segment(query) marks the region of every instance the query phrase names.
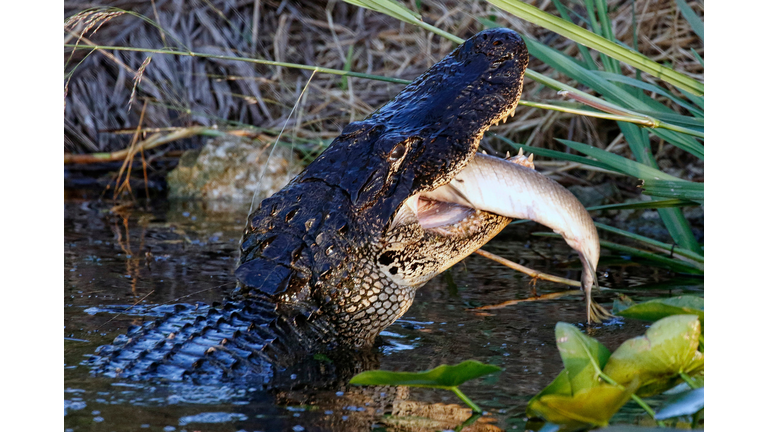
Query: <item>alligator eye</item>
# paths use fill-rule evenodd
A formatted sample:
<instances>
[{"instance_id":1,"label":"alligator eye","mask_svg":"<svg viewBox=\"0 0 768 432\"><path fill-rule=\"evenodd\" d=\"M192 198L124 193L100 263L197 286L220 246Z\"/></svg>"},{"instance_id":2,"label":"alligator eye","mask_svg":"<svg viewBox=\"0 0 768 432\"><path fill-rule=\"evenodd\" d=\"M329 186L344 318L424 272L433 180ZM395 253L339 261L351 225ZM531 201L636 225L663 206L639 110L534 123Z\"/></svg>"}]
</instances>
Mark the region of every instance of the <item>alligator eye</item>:
<instances>
[{"instance_id":1,"label":"alligator eye","mask_svg":"<svg viewBox=\"0 0 768 432\"><path fill-rule=\"evenodd\" d=\"M404 156L405 154L406 149L404 145L402 143L398 143L392 150L389 155L389 159L390 161L394 161L398 160Z\"/></svg>"}]
</instances>

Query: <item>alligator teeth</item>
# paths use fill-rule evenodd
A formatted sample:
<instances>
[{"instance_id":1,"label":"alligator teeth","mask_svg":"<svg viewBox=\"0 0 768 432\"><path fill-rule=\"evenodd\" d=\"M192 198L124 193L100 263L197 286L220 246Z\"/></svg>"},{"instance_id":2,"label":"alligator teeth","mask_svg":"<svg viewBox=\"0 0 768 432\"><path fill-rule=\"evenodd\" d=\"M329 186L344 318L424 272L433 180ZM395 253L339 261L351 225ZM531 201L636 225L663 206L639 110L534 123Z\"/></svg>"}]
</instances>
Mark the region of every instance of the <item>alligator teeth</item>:
<instances>
[{"instance_id":1,"label":"alligator teeth","mask_svg":"<svg viewBox=\"0 0 768 432\"><path fill-rule=\"evenodd\" d=\"M506 123L507 119L507 117L504 117L503 119L503 123Z\"/></svg>"}]
</instances>

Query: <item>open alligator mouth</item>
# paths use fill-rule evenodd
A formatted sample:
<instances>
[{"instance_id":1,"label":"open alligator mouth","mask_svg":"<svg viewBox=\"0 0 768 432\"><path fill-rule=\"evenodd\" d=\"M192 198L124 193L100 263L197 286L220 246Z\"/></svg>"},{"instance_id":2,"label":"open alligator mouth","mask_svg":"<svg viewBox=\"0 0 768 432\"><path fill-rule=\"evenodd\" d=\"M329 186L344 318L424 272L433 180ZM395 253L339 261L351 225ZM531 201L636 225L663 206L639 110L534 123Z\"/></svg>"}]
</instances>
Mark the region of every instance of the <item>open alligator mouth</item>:
<instances>
[{"instance_id":1,"label":"open alligator mouth","mask_svg":"<svg viewBox=\"0 0 768 432\"><path fill-rule=\"evenodd\" d=\"M437 236L447 238L468 238L482 236L488 237L475 243L483 243L491 238L483 229L478 229L478 214L489 213L509 219L529 219L546 226L562 236L577 253L583 266L582 287L587 299L588 322L599 322L610 315L598 305L591 302L591 290L593 286L597 287L596 269L600 252L599 240L595 226L587 211L574 195L557 182L535 171L531 158L527 159L521 154L513 158L500 158L482 154L475 154L468 164L451 178L450 182L435 189L414 194L405 201L395 218L393 225L412 222L414 218L424 230ZM490 124L498 124L514 114L514 108L504 112Z\"/></svg>"}]
</instances>

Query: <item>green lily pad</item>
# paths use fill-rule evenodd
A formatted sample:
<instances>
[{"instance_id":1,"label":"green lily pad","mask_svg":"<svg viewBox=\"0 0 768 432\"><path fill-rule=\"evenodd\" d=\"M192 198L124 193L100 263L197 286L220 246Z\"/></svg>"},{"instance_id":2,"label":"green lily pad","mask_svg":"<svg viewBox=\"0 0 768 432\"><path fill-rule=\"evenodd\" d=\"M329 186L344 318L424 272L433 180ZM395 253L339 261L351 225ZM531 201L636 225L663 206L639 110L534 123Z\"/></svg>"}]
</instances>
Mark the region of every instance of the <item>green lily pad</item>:
<instances>
[{"instance_id":1,"label":"green lily pad","mask_svg":"<svg viewBox=\"0 0 768 432\"><path fill-rule=\"evenodd\" d=\"M570 324L558 322L555 329L556 341L570 384L573 394L583 390L601 385L599 378L600 369L604 367L610 356L610 351L598 341L584 334L576 327Z\"/></svg>"},{"instance_id":2,"label":"green lily pad","mask_svg":"<svg viewBox=\"0 0 768 432\"><path fill-rule=\"evenodd\" d=\"M639 396L658 393L674 386L680 373L694 373L703 369L703 354L697 351L701 327L698 317L694 315L674 315L662 319L650 326L645 335L625 341L611 356L603 369L604 373L620 384L631 383L636 377L640 382Z\"/></svg>"},{"instance_id":3,"label":"green lily pad","mask_svg":"<svg viewBox=\"0 0 768 432\"><path fill-rule=\"evenodd\" d=\"M655 321L668 316L686 314L697 315L703 326L704 318L704 298L693 296L679 296L675 297L662 299L656 299L641 303L614 302L614 314L626 317L651 321Z\"/></svg>"},{"instance_id":4,"label":"green lily pad","mask_svg":"<svg viewBox=\"0 0 768 432\"><path fill-rule=\"evenodd\" d=\"M531 410L531 404L535 401L546 395L551 395L572 396L572 391L570 382L567 371L563 370L552 382L529 401L526 411L526 415L529 417L537 417L537 413Z\"/></svg>"},{"instance_id":5,"label":"green lily pad","mask_svg":"<svg viewBox=\"0 0 768 432\"><path fill-rule=\"evenodd\" d=\"M420 372L397 372L378 370L367 371L356 375L350 380L350 384L361 385L396 385L450 389L456 387L469 380L500 371L500 367L472 360L468 360L456 365L441 365L431 370Z\"/></svg>"},{"instance_id":6,"label":"green lily pad","mask_svg":"<svg viewBox=\"0 0 768 432\"><path fill-rule=\"evenodd\" d=\"M623 389L619 387L605 384L577 391L572 397L556 394L545 395L536 400L532 400L528 408L529 415L540 417L550 422L572 427L582 425L606 426L613 415L628 401L639 386L639 381L635 380Z\"/></svg>"}]
</instances>

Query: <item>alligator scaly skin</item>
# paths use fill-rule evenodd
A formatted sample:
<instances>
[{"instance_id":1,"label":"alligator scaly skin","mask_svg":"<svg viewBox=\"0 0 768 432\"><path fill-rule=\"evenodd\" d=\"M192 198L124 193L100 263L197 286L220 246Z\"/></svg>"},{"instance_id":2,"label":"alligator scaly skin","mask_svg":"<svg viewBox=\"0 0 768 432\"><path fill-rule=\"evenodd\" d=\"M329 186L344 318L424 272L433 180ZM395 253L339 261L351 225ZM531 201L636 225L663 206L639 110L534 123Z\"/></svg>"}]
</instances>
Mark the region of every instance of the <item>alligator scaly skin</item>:
<instances>
[{"instance_id":1,"label":"alligator scaly skin","mask_svg":"<svg viewBox=\"0 0 768 432\"><path fill-rule=\"evenodd\" d=\"M438 232L423 229L405 204L410 198L448 183L474 156L483 134L491 125L515 112L529 55L521 38L509 29L491 29L476 34L408 86L398 96L364 120L348 125L323 153L283 189L261 203L248 219L241 244L241 255L236 275L239 286L220 309L208 308L204 313L185 306L156 321L131 331L100 351L93 361L96 371L106 375L134 379L148 378L210 380L234 379L269 385L277 365L282 370L315 353L366 352L378 334L408 310L418 287L485 243L507 224L510 219L477 210L457 229ZM367 367L364 361L354 361L349 371Z\"/></svg>"}]
</instances>

